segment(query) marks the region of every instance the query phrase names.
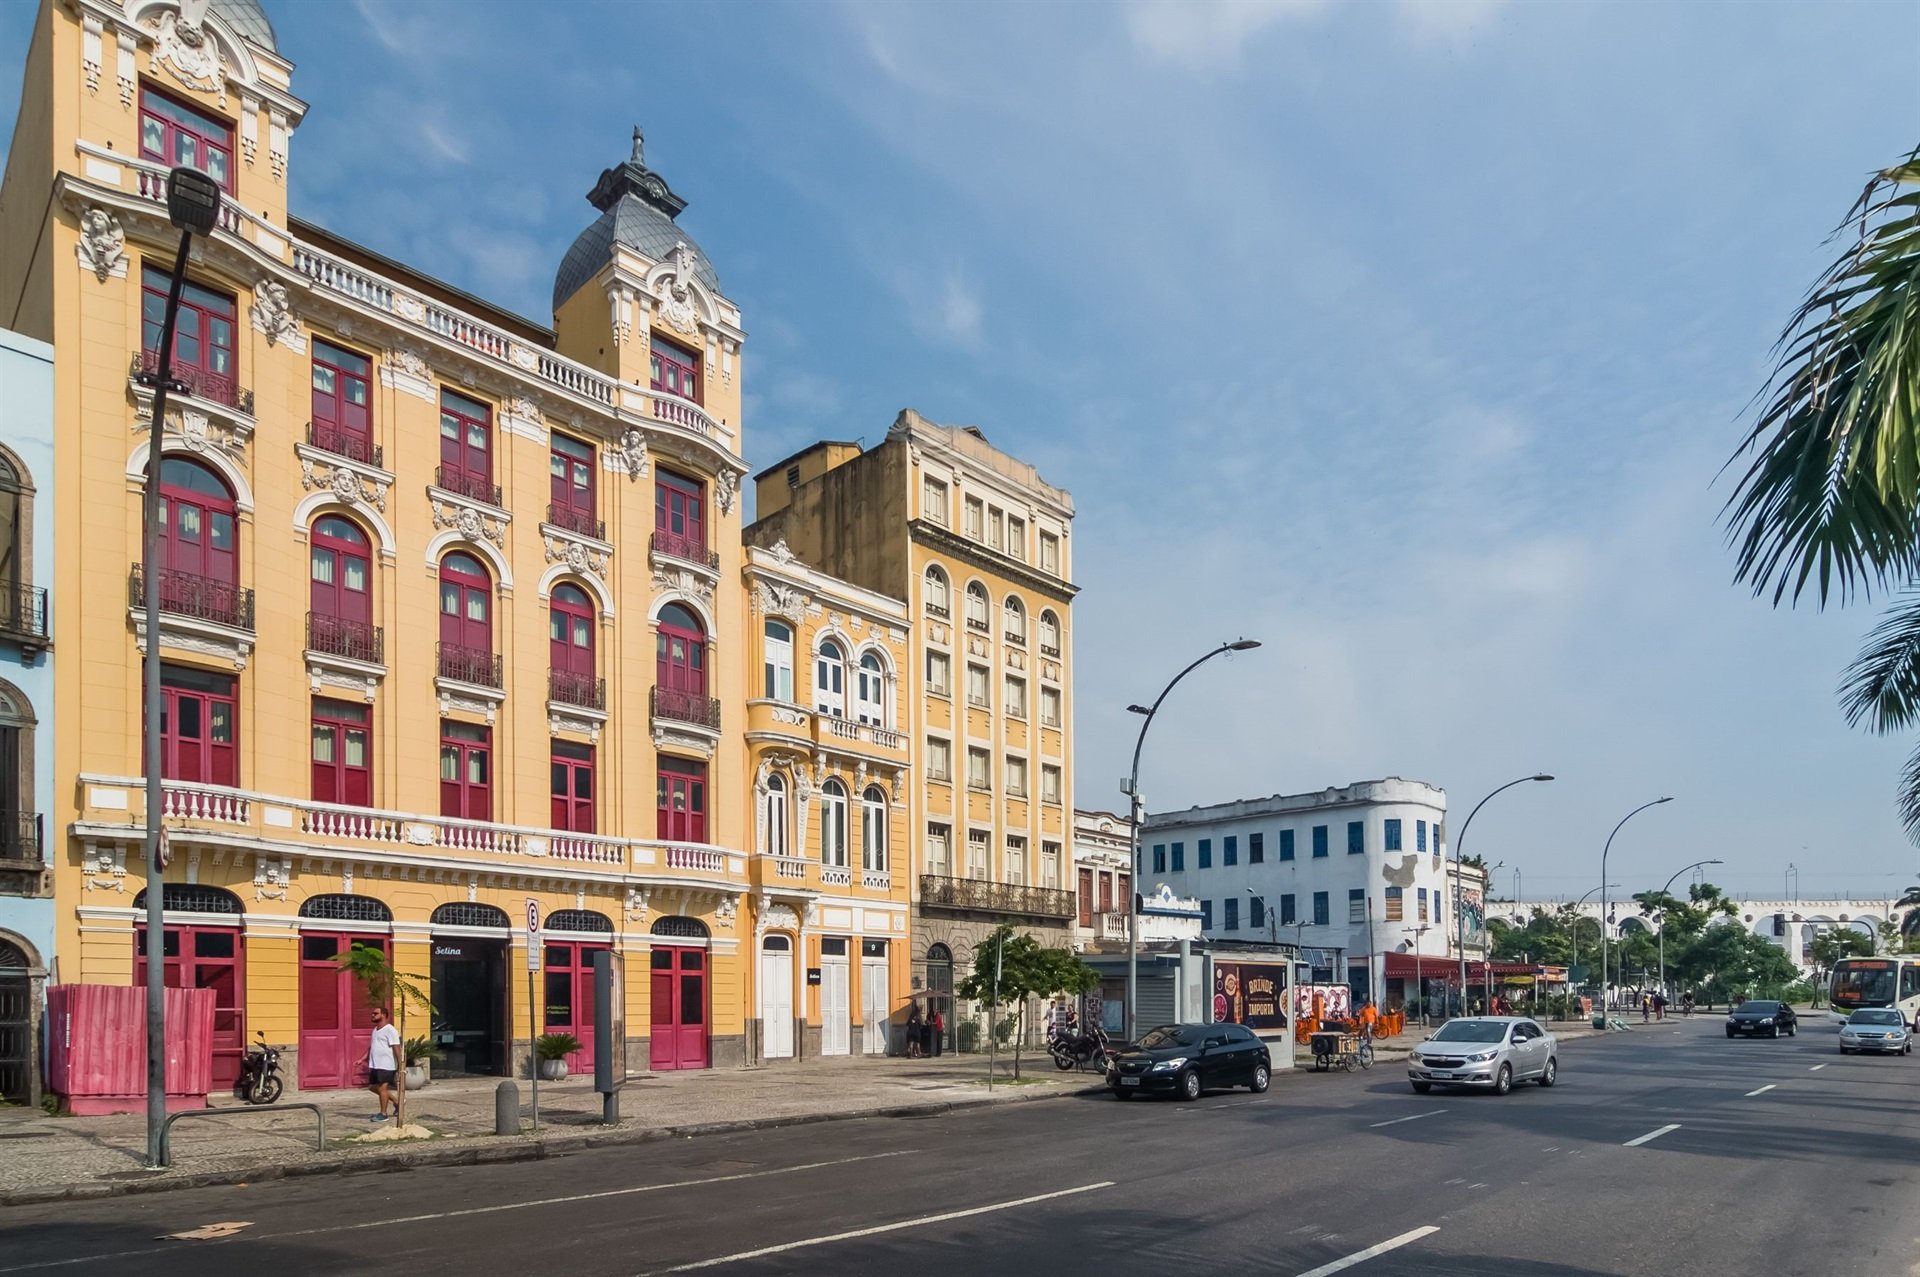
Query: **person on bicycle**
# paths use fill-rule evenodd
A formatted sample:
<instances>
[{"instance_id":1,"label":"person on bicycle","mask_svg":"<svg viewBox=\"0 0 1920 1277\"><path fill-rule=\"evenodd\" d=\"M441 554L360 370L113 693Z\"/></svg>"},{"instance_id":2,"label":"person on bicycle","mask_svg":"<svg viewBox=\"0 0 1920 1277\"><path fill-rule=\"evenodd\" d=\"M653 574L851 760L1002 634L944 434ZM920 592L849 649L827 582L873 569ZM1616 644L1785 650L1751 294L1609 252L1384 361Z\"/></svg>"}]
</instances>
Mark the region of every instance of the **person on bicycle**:
<instances>
[{"instance_id":1,"label":"person on bicycle","mask_svg":"<svg viewBox=\"0 0 1920 1277\"><path fill-rule=\"evenodd\" d=\"M1370 999L1363 1003L1358 1014L1361 1036L1368 1041L1373 1038L1376 1025L1380 1015Z\"/></svg>"},{"instance_id":2,"label":"person on bicycle","mask_svg":"<svg viewBox=\"0 0 1920 1277\"><path fill-rule=\"evenodd\" d=\"M1681 999L1681 1004L1682 1012L1684 1016L1690 1017L1694 1008L1694 997L1692 992L1689 990L1683 992Z\"/></svg>"}]
</instances>

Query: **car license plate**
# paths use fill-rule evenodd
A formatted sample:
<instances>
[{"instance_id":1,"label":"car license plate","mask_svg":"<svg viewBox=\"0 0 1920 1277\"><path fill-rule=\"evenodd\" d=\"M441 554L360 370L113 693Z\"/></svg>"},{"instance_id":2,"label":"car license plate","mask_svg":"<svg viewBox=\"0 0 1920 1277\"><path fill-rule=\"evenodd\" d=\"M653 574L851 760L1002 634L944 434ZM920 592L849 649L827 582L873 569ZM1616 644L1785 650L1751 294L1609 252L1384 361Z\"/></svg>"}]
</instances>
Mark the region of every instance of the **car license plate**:
<instances>
[{"instance_id":1,"label":"car license plate","mask_svg":"<svg viewBox=\"0 0 1920 1277\"><path fill-rule=\"evenodd\" d=\"M1141 1085L1142 1078L1137 1077L1122 1077L1120 1080L1122 1086L1137 1086Z\"/></svg>"},{"instance_id":2,"label":"car license plate","mask_svg":"<svg viewBox=\"0 0 1920 1277\"><path fill-rule=\"evenodd\" d=\"M1450 1079L1457 1076L1454 1072L1446 1071L1437 1071L1432 1073L1432 1077L1443 1079Z\"/></svg>"}]
</instances>

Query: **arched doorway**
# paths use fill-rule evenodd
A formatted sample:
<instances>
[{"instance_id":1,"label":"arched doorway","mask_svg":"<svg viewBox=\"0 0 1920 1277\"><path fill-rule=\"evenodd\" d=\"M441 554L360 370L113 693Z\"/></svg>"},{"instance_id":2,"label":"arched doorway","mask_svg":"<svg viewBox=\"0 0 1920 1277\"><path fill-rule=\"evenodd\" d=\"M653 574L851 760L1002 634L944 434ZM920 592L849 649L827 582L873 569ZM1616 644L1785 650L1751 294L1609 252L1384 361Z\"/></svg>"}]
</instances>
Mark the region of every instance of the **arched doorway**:
<instances>
[{"instance_id":1,"label":"arched doorway","mask_svg":"<svg viewBox=\"0 0 1920 1277\"><path fill-rule=\"evenodd\" d=\"M163 931L163 985L172 988L209 988L215 991L211 1080L216 1089L230 1088L239 1077L246 1052L245 1011L245 961L241 901L232 892L199 884L167 883L162 890L165 915L175 919L194 914L193 920L171 922ZM147 979L146 928L143 920L135 925L133 985L144 988ZM148 895L145 888L135 895L134 910L143 914Z\"/></svg>"},{"instance_id":2,"label":"arched doorway","mask_svg":"<svg viewBox=\"0 0 1920 1277\"><path fill-rule=\"evenodd\" d=\"M368 929L367 924L391 924L392 912L382 901L366 896L337 894L312 897L302 903L298 913L302 919L329 920L335 925L305 923L300 931L298 1029L298 1085L303 1089L335 1089L364 1085L372 1030L368 1016L373 1006L361 985L339 964L338 957L357 945L391 955L389 936ZM415 1036L423 1027L409 1024L403 1032Z\"/></svg>"},{"instance_id":3,"label":"arched doorway","mask_svg":"<svg viewBox=\"0 0 1920 1277\"><path fill-rule=\"evenodd\" d=\"M937 1013L944 1028L943 1037L935 1040L935 1050L949 1049L953 1032L953 992L954 968L951 950L945 944L935 943L928 948L926 962L926 1012L928 1024Z\"/></svg>"},{"instance_id":4,"label":"arched doorway","mask_svg":"<svg viewBox=\"0 0 1920 1277\"><path fill-rule=\"evenodd\" d=\"M763 1040L763 1057L767 1059L787 1059L794 1055L793 991L794 987L793 943L787 935L774 933L765 936L761 945L760 970L760 993Z\"/></svg>"},{"instance_id":5,"label":"arched doorway","mask_svg":"<svg viewBox=\"0 0 1920 1277\"><path fill-rule=\"evenodd\" d=\"M36 1101L37 1053L35 1047L33 981L29 972L33 966L26 951L10 941L0 939L0 1099L26 1106Z\"/></svg>"},{"instance_id":6,"label":"arched doorway","mask_svg":"<svg viewBox=\"0 0 1920 1277\"><path fill-rule=\"evenodd\" d=\"M610 949L614 927L609 917L596 911L573 909L553 911L544 924L549 937L544 944L543 964L545 968L543 1034L570 1033L581 1043L580 1050L565 1057L570 1072L590 1072L594 1061L595 1027L593 988L593 954ZM553 933L607 937L603 939L561 939Z\"/></svg>"},{"instance_id":7,"label":"arched doorway","mask_svg":"<svg viewBox=\"0 0 1920 1277\"><path fill-rule=\"evenodd\" d=\"M650 968L650 1067L655 1070L677 1070L709 1067L707 1025L707 926L694 918L669 915L653 923Z\"/></svg>"},{"instance_id":8,"label":"arched doorway","mask_svg":"<svg viewBox=\"0 0 1920 1277\"><path fill-rule=\"evenodd\" d=\"M431 998L435 1011L431 1033L442 1054L436 1071L451 1075L505 1075L508 1070L508 949L512 923L504 910L489 904L461 901L439 905L432 914Z\"/></svg>"}]
</instances>

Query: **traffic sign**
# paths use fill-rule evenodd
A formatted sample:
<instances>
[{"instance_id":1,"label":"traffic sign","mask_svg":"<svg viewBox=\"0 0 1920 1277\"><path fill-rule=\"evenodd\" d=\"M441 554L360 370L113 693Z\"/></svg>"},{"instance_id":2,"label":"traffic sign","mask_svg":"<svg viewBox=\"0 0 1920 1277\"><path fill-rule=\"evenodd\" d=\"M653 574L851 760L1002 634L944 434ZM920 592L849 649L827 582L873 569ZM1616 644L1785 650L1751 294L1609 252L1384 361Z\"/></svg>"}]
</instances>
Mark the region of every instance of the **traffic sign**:
<instances>
[{"instance_id":1,"label":"traffic sign","mask_svg":"<svg viewBox=\"0 0 1920 1277\"><path fill-rule=\"evenodd\" d=\"M526 898L527 969L531 972L536 972L540 969L541 951L539 936L541 920L539 903L536 899Z\"/></svg>"}]
</instances>

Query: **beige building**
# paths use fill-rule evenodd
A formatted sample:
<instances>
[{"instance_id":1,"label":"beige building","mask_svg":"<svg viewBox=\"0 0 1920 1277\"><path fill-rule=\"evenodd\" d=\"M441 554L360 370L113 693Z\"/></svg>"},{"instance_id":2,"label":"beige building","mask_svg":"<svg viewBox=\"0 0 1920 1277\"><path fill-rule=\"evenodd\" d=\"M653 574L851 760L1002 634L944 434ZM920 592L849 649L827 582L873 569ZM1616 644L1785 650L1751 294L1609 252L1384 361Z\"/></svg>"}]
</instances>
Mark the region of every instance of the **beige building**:
<instances>
[{"instance_id":1,"label":"beige building","mask_svg":"<svg viewBox=\"0 0 1920 1277\"><path fill-rule=\"evenodd\" d=\"M952 987L972 967L975 943L1005 919L1053 944L1068 945L1073 939L1071 683L1071 496L1041 479L1034 467L994 448L977 428L941 426L910 410L901 413L879 446L823 441L756 474L757 520L743 532L750 546L777 550L814 569L905 602L912 622L905 718L915 762L910 801L913 987L953 1025ZM841 694L825 669L815 669L814 696L821 703Z\"/></svg>"},{"instance_id":2,"label":"beige building","mask_svg":"<svg viewBox=\"0 0 1920 1277\"><path fill-rule=\"evenodd\" d=\"M1073 849L1075 905L1074 948L1084 950L1097 947L1103 942L1126 942L1132 886L1131 859L1131 831L1127 818L1111 812L1075 809Z\"/></svg>"}]
</instances>

